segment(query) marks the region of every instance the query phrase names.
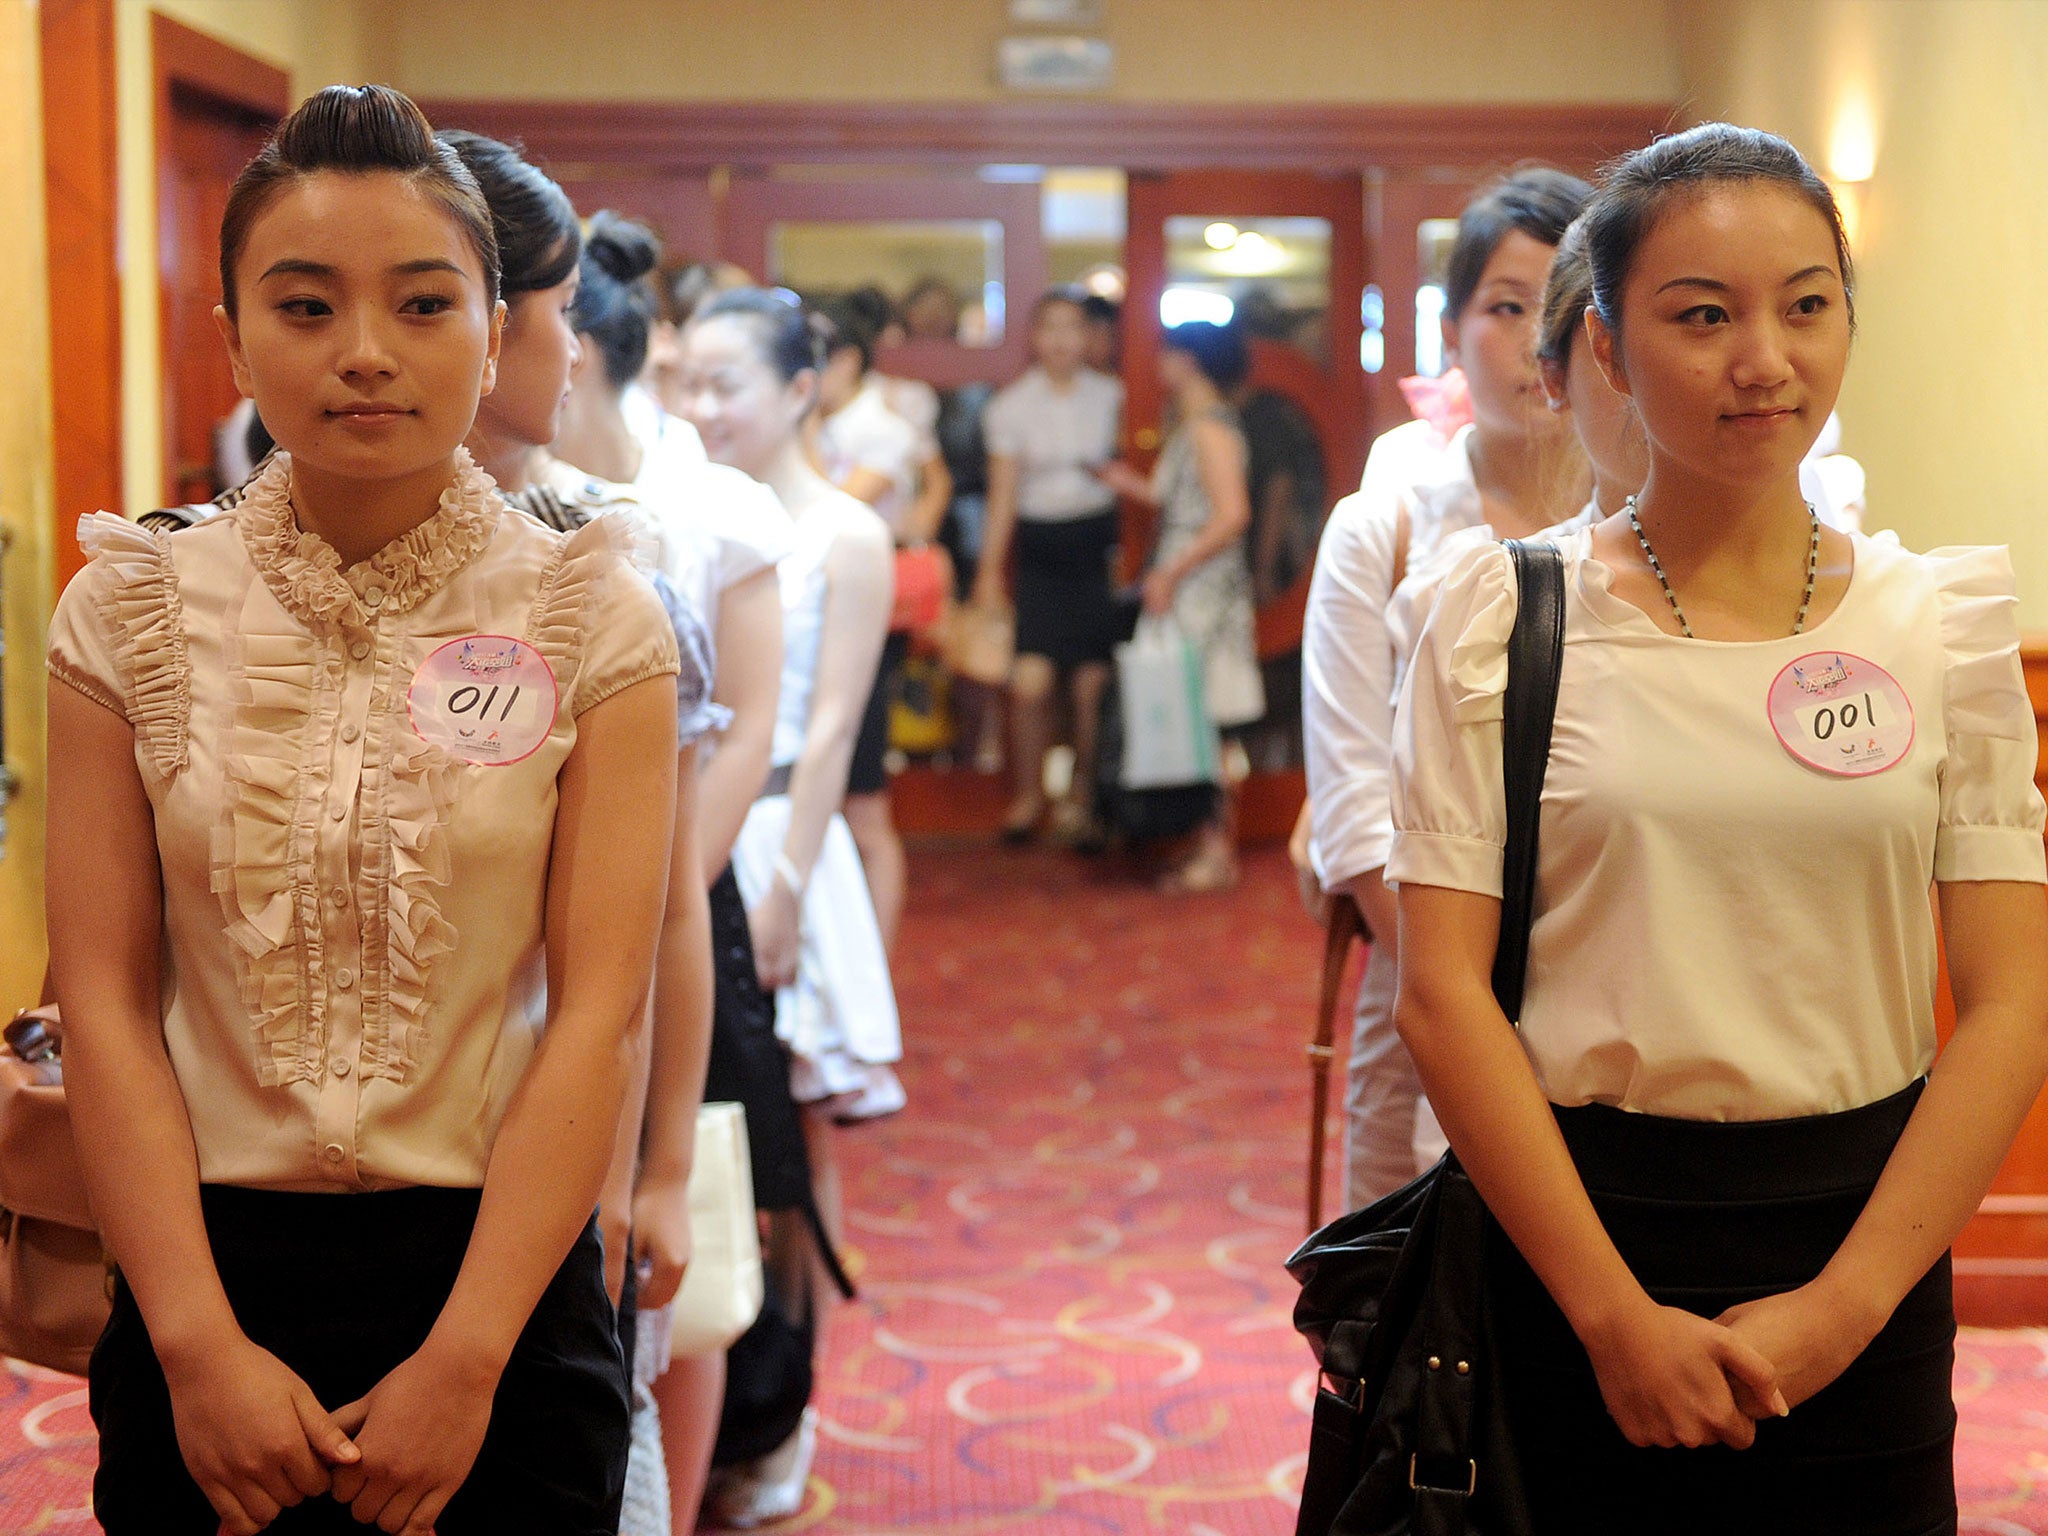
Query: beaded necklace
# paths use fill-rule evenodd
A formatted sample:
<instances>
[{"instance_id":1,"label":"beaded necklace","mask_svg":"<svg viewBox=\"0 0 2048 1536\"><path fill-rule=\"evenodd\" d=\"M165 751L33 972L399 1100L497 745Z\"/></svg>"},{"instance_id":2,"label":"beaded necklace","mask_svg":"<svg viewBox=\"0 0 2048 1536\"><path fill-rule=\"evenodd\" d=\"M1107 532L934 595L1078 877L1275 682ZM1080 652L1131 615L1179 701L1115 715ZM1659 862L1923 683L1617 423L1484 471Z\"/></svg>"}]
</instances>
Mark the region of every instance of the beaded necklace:
<instances>
[{"instance_id":1,"label":"beaded necklace","mask_svg":"<svg viewBox=\"0 0 2048 1536\"><path fill-rule=\"evenodd\" d=\"M1625 508L1631 527L1648 562L1659 583L1685 638L1696 638L1676 595L1646 535L1637 513L1637 497L1632 495L1626 501ZM1802 634L1814 594L1820 538L1820 524L1813 505L1809 502L1810 538L1806 568L1804 593L1792 634Z\"/></svg>"}]
</instances>

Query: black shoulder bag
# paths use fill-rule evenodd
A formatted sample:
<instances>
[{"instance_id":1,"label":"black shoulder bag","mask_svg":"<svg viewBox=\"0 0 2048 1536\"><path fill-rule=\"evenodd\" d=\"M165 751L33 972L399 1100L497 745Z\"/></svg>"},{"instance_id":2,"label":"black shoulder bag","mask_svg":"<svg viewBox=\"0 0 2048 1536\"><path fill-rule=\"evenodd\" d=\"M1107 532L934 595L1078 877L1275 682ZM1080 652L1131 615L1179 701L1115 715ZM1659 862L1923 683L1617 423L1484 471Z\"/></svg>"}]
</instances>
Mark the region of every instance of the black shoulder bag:
<instances>
[{"instance_id":1,"label":"black shoulder bag","mask_svg":"<svg viewBox=\"0 0 2048 1536\"><path fill-rule=\"evenodd\" d=\"M1531 1523L1501 1395L1485 1278L1487 1243L1506 1241L1453 1153L1403 1189L1316 1232L1287 1262L1302 1289L1293 1320L1318 1357L1322 1370L1296 1536L1529 1536ZM1508 541L1521 596L1509 647L1503 730L1506 829L1501 926L1492 981L1495 996L1509 1021L1518 1020L1523 994L1535 876L1538 814L1562 662L1564 589L1561 557L1553 546Z\"/></svg>"}]
</instances>

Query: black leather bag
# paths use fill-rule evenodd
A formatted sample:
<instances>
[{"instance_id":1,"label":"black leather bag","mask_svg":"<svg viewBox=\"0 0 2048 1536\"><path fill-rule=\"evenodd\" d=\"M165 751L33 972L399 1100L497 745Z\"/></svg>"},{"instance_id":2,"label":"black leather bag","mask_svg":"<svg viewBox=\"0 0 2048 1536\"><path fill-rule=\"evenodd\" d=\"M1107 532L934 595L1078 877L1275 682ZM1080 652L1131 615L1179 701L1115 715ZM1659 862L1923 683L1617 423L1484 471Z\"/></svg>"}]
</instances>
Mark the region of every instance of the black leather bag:
<instances>
[{"instance_id":1,"label":"black leather bag","mask_svg":"<svg viewBox=\"0 0 2048 1536\"><path fill-rule=\"evenodd\" d=\"M1452 1153L1404 1189L1320 1229L1288 1260L1288 1268L1302 1287L1294 1318L1322 1367L1296 1536L1530 1536L1532 1526L1501 1393L1486 1282L1488 1244L1507 1242ZM1511 640L1502 732L1507 824L1501 929L1493 977L1494 994L1511 1022L1520 1016L1534 888L1537 818L1562 661L1564 573L1555 547L1509 542L1521 599Z\"/></svg>"}]
</instances>

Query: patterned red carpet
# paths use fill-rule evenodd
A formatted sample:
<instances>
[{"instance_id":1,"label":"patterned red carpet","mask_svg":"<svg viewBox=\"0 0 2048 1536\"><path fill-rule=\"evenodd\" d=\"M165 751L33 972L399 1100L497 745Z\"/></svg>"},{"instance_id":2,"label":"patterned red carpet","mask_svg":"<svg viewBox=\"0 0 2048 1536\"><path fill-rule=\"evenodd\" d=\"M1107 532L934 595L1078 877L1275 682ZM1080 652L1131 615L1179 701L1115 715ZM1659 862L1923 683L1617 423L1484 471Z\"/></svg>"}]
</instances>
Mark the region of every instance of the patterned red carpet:
<instances>
[{"instance_id":1,"label":"patterned red carpet","mask_svg":"<svg viewBox=\"0 0 2048 1536\"><path fill-rule=\"evenodd\" d=\"M1306 1033L1317 948L1277 851L1252 856L1244 885L1230 897L1159 899L1118 872L1044 854L920 851L900 958L911 1108L893 1121L842 1134L852 1251L864 1295L836 1315L821 1399L824 1422L809 1501L784 1533L1059 1536L1288 1536L1307 1427L1308 1357L1287 1323L1293 1288L1278 1263L1300 1235ZM1958 1459L1966 1533L2048 1533L2048 1332L1965 1335L1956 1376L1964 1428ZM0 1532L95 1532L85 1508L93 1445L78 1383L17 1370L0 1378Z\"/></svg>"}]
</instances>

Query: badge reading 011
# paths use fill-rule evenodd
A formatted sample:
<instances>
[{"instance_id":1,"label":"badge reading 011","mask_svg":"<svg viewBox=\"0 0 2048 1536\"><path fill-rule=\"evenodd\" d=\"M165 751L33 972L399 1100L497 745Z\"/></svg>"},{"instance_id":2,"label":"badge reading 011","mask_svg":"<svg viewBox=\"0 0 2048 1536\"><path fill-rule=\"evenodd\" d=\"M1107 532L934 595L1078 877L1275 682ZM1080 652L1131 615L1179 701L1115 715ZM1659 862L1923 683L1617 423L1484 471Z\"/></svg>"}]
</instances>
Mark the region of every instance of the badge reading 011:
<instances>
[{"instance_id":1,"label":"badge reading 011","mask_svg":"<svg viewBox=\"0 0 2048 1536\"><path fill-rule=\"evenodd\" d=\"M1862 777L1886 771L1906 759L1915 738L1915 718L1910 700L1897 680L1881 666L1845 652L1815 652L1798 658L1779 672L1768 693L1768 710L1774 733L1792 756L1818 771L1842 777Z\"/></svg>"},{"instance_id":2,"label":"badge reading 011","mask_svg":"<svg viewBox=\"0 0 2048 1536\"><path fill-rule=\"evenodd\" d=\"M507 636L478 634L451 641L437 648L417 669L407 696L408 714L419 737L465 762L481 766L509 766L533 754L553 729L558 700L556 679L546 659L527 642Z\"/></svg>"}]
</instances>

